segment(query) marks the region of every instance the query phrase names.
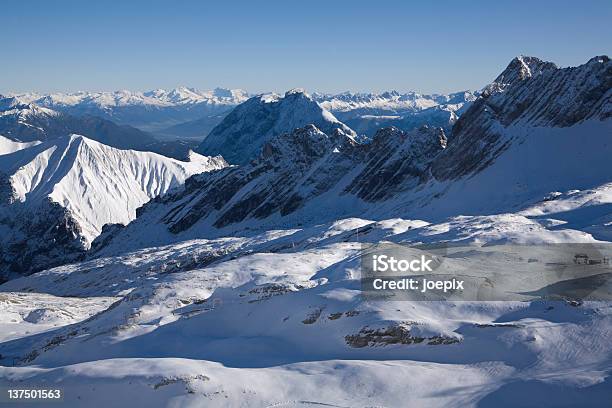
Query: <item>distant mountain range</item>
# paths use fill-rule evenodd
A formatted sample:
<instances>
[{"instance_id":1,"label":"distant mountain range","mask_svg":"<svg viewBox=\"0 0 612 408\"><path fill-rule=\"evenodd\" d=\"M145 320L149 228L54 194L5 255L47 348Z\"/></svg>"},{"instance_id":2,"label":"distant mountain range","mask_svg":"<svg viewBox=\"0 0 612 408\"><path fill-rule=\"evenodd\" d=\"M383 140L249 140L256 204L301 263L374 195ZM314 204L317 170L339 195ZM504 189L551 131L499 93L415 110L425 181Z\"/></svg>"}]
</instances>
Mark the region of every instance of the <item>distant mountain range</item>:
<instances>
[{"instance_id":1,"label":"distant mountain range","mask_svg":"<svg viewBox=\"0 0 612 408\"><path fill-rule=\"evenodd\" d=\"M202 141L235 107L248 99L250 94L242 90L217 89L204 92L193 88L180 87L170 90L161 89L145 92L116 91L112 92L87 92L46 94L28 93L7 95L21 104L30 104L75 116L93 116L123 125L129 125L150 133L163 140L182 139ZM312 99L356 131L358 135L372 137L377 129L386 126L395 126L404 130L411 130L425 124L440 126L448 132L458 117L476 97L477 93L468 91L446 95L438 94L425 95L413 92L401 93L391 91L378 94L369 93L313 94ZM274 93L267 96L273 98Z\"/></svg>"},{"instance_id":2,"label":"distant mountain range","mask_svg":"<svg viewBox=\"0 0 612 408\"><path fill-rule=\"evenodd\" d=\"M156 152L174 158L185 160L189 154L189 150L193 149L198 145L198 141L184 140L159 140L151 134L129 125L119 125L110 120L88 114L82 115L75 115L43 107L33 103L23 103L16 97L0 98L0 134L15 141L36 141L51 140L73 134L80 134L117 148Z\"/></svg>"},{"instance_id":3,"label":"distant mountain range","mask_svg":"<svg viewBox=\"0 0 612 408\"><path fill-rule=\"evenodd\" d=\"M248 95L243 90L231 90L218 88L210 91L202 91L192 88L181 87L169 90L159 89L146 92L117 91L111 92L88 92L44 94L30 93L15 94L9 95L24 103L33 103L40 106L77 116L90 115L113 121L117 123L134 126L146 131L163 133L163 129L177 124L200 119L206 116L227 112L232 108L247 99Z\"/></svg>"},{"instance_id":4,"label":"distant mountain range","mask_svg":"<svg viewBox=\"0 0 612 408\"><path fill-rule=\"evenodd\" d=\"M142 149L157 141L152 135L130 126L124 125L118 125L111 121L95 116L86 115L82 116L75 116L31 103L21 103L16 97L0 99L0 134L11 139L21 141L41 141L50 140L73 133L85 134L94 139L119 148L130 149Z\"/></svg>"},{"instance_id":5,"label":"distant mountain range","mask_svg":"<svg viewBox=\"0 0 612 408\"><path fill-rule=\"evenodd\" d=\"M427 95L414 92L402 93L391 91L379 94L363 93L321 94L317 93L313 94L313 98L338 118L361 135L372 137L381 127L394 126L407 132L426 124L441 127L448 133L458 118L477 97L478 92L465 91L446 95L442 94L435 94Z\"/></svg>"}]
</instances>

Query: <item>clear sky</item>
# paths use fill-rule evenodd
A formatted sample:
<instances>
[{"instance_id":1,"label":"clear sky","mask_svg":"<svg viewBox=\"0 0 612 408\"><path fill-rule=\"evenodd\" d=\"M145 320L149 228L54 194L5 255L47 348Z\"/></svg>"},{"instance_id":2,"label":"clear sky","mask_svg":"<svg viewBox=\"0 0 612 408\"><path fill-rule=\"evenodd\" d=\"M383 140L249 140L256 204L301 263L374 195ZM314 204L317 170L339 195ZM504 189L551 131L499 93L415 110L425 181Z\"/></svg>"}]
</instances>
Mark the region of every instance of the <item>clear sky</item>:
<instances>
[{"instance_id":1,"label":"clear sky","mask_svg":"<svg viewBox=\"0 0 612 408\"><path fill-rule=\"evenodd\" d=\"M612 1L565 1L561 0L501 1L386 1L382 0L224 1L30 1L4 1L0 6L0 91L59 91L169 88L182 85L206 89L217 87L242 88L250 92L281 91L295 87L303 87L310 91L376 91L396 89L400 91L441 92L480 88L494 78L514 56L521 54L537 56L564 66L581 64L594 55L612 54Z\"/></svg>"}]
</instances>

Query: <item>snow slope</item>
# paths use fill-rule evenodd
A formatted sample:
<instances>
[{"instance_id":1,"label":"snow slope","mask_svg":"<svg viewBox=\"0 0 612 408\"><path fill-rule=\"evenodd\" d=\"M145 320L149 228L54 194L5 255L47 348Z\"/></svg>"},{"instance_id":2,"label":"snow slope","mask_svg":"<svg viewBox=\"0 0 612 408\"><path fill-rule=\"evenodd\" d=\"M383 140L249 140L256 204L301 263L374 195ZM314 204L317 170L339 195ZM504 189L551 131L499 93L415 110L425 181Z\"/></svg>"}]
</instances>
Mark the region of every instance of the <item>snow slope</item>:
<instances>
[{"instance_id":1,"label":"snow slope","mask_svg":"<svg viewBox=\"0 0 612 408\"><path fill-rule=\"evenodd\" d=\"M182 162L151 153L115 149L79 135L73 135L56 142L39 145L34 149L20 154L18 160L12 161L10 156L0 162L0 170L9 175L14 194L14 199L30 206L36 206L47 197L69 210L82 229L83 235L88 242L98 235L103 225L109 223L119 223L126 224L135 217L135 210L150 199L163 194L172 188L181 185L190 175L221 168L225 165L221 157L206 157L194 154L189 162Z\"/></svg>"},{"instance_id":2,"label":"snow slope","mask_svg":"<svg viewBox=\"0 0 612 408\"><path fill-rule=\"evenodd\" d=\"M6 234L3 241L4 257L11 255L7 241L16 240L21 236L27 241L36 241L35 231L26 232L27 214L43 212L50 206L59 206L68 217L78 238L86 248L101 231L104 224L111 223L126 224L136 217L136 209L149 200L183 184L186 178L194 174L219 169L227 165L221 157L206 157L193 153L189 162L183 162L152 153L115 149L82 136L73 135L36 145L0 157L0 171L3 176L3 204L0 208L3 218L2 224L15 231L21 231L21 234Z\"/></svg>"},{"instance_id":3,"label":"snow slope","mask_svg":"<svg viewBox=\"0 0 612 408\"><path fill-rule=\"evenodd\" d=\"M0 155L9 154L41 143L37 141L33 142L17 142L10 139L1 135L0 136Z\"/></svg>"},{"instance_id":4,"label":"snow slope","mask_svg":"<svg viewBox=\"0 0 612 408\"><path fill-rule=\"evenodd\" d=\"M425 236L436 227L417 220L390 219L375 223L365 219L348 219L313 227L215 239L186 241L164 247L151 248L59 267L0 285L1 295L22 301L29 299L39 310L24 324L22 316L5 325L15 335L0 343L0 376L7 384L52 382L65 388L67 403L77 406L79 399L92 406L119 405L128 398L150 406L396 406L502 406L511 390L528 390L534 407L559 402L592 407L604 404L610 391L610 365L612 358L607 343L612 330L612 309L609 302L570 302L533 300L497 302L433 301L372 301L361 296L359 258L364 242L405 241L407 232ZM548 284L540 278L551 256L549 247L467 246L455 246L442 265L455 273L486 276L493 270L506 271L509 288L525 290ZM69 312L78 298L89 311L97 307L103 311L85 320L67 320L53 330L36 316L52 316L50 302L65 299L56 315ZM2 314L32 315L21 306L8 304ZM18 336L27 327L37 334ZM119 299L109 307L108 299ZM469 227L478 236L478 228Z\"/></svg>"}]
</instances>

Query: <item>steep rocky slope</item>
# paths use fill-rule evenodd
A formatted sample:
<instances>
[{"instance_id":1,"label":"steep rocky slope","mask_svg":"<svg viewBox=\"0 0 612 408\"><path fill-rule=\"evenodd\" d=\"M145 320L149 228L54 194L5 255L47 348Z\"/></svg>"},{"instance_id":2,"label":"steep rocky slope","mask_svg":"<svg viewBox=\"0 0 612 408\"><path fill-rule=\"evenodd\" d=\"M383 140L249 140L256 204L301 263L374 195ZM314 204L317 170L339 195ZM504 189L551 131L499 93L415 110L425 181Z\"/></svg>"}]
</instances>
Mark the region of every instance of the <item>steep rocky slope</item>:
<instances>
[{"instance_id":1,"label":"steep rocky slope","mask_svg":"<svg viewBox=\"0 0 612 408\"><path fill-rule=\"evenodd\" d=\"M125 228L108 230L96 243L96 249L105 246L111 240L117 243L131 235L135 241L164 242L169 234L178 236L217 235L236 228L255 227L320 222L357 209L348 202L363 207L363 203L374 203L393 196L400 191L406 191L429 179L428 165L445 146L446 140L442 129L425 127L409 133L393 128L380 131L372 144L361 145L340 129L326 135L312 124L275 137L263 146L260 156L248 164L229 168L213 173L203 174L189 178L183 190L152 202L140 209L138 219ZM149 228L154 229L155 233L140 234Z\"/></svg>"},{"instance_id":2,"label":"steep rocky slope","mask_svg":"<svg viewBox=\"0 0 612 408\"><path fill-rule=\"evenodd\" d=\"M456 178L483 169L512 143L512 139L505 136L508 128L561 128L574 126L590 119L597 121L608 121L612 115L612 64L608 56L596 56L582 66L559 69L552 63L542 61L534 57L521 57L514 59L495 81L484 89L481 96L459 120L453 129L453 136L448 149L436 162L432 169L435 176L442 180ZM553 150L555 146L551 145L549 149Z\"/></svg>"}]
</instances>

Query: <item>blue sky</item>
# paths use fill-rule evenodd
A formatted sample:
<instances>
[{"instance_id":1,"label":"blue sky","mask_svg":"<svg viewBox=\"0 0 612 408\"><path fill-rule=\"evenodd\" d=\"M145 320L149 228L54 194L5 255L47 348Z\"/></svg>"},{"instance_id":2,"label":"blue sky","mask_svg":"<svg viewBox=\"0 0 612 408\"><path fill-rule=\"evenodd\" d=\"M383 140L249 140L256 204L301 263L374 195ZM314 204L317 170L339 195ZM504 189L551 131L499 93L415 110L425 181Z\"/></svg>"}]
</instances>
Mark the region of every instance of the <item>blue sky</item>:
<instances>
[{"instance_id":1,"label":"blue sky","mask_svg":"<svg viewBox=\"0 0 612 408\"><path fill-rule=\"evenodd\" d=\"M14 1L2 3L0 15L2 61L0 65L0 92L18 91L137 90L184 85L205 89L217 87L243 88L251 92L280 91L301 86L310 91L377 91L395 89L402 91L441 92L480 88L495 77L516 54L527 54L553 61L562 66L579 65L595 55L612 54L612 1L385 1L230 1L59 1Z\"/></svg>"}]
</instances>

